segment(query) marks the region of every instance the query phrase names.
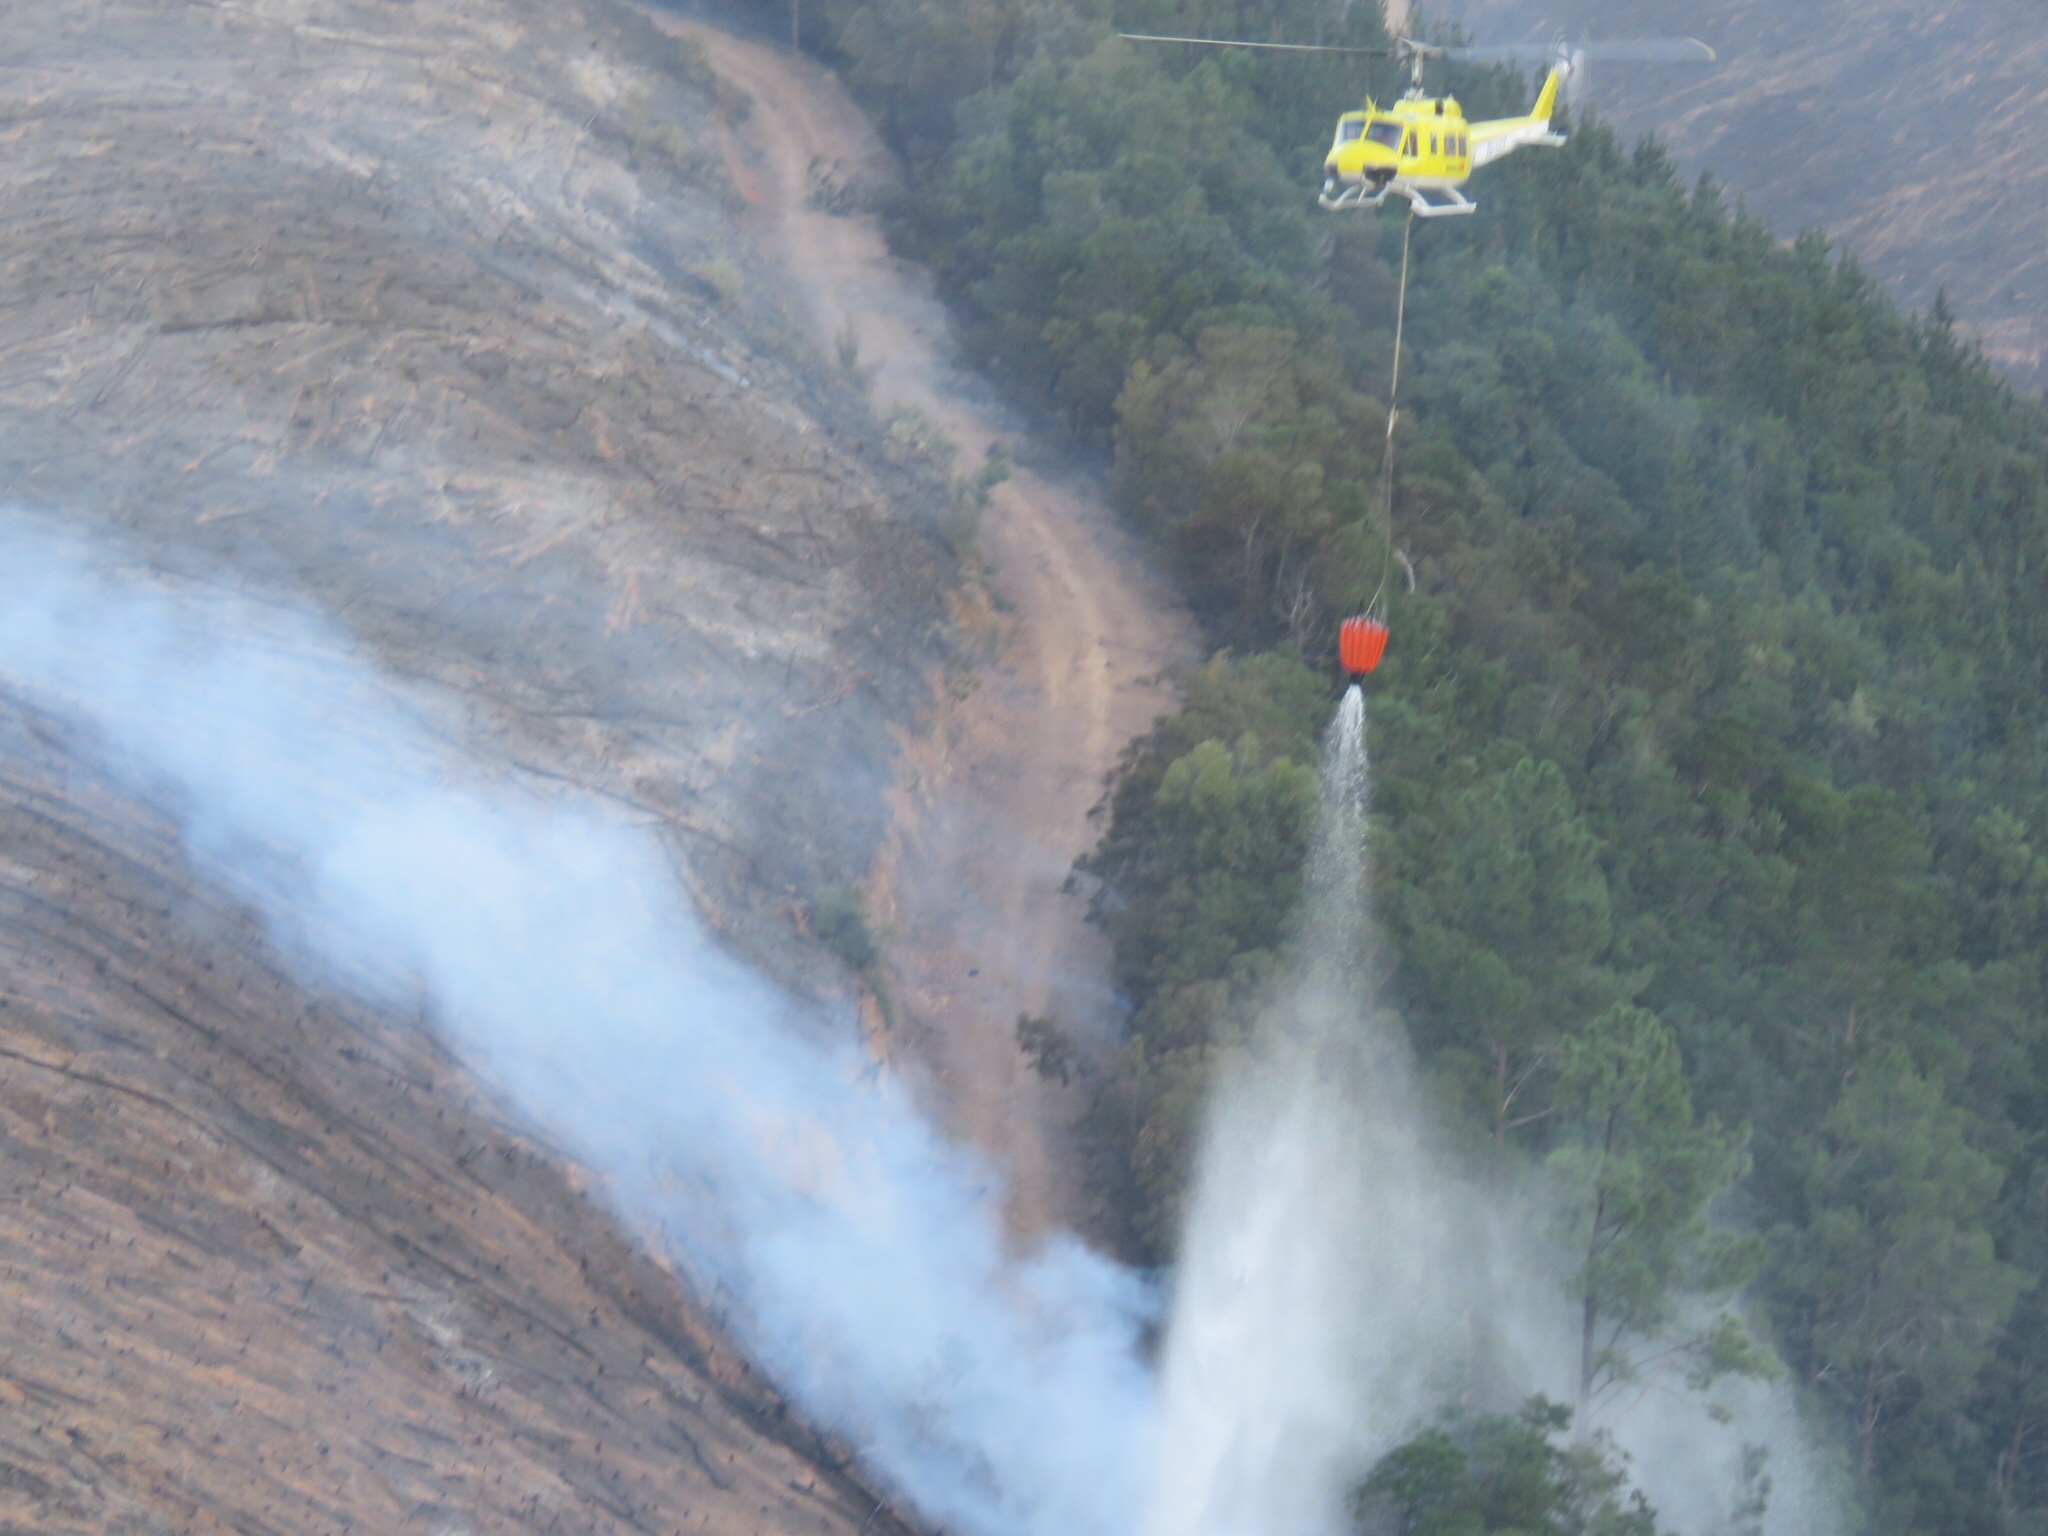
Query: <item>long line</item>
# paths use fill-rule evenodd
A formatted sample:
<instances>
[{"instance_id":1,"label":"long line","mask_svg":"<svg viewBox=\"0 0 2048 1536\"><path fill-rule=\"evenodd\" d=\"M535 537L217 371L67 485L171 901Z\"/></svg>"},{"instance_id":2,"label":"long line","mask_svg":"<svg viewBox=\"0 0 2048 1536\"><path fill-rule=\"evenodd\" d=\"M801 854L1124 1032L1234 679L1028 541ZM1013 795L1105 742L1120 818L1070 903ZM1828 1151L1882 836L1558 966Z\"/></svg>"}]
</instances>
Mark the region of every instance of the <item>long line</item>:
<instances>
[{"instance_id":1,"label":"long line","mask_svg":"<svg viewBox=\"0 0 2048 1536\"><path fill-rule=\"evenodd\" d=\"M1367 611L1371 615L1377 612L1384 592L1394 546L1393 513L1395 435L1399 412L1398 402L1412 238L1416 215L1411 207L1404 229L1404 238L1397 307L1397 321L1390 388L1388 397L1386 439L1383 455L1381 508L1386 541L1381 578Z\"/></svg>"}]
</instances>

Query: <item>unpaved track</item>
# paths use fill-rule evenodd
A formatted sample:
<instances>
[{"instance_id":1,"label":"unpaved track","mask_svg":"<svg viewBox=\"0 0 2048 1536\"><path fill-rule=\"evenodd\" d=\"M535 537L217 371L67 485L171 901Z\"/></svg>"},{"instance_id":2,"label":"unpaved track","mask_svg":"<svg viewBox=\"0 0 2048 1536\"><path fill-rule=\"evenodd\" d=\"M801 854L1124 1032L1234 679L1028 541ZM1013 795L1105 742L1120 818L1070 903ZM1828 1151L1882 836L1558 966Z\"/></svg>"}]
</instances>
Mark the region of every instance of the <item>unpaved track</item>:
<instances>
[{"instance_id":1,"label":"unpaved track","mask_svg":"<svg viewBox=\"0 0 2048 1536\"><path fill-rule=\"evenodd\" d=\"M1162 673L1194 654L1193 629L1087 483L1022 468L996 494L979 545L1001 616L995 657L966 688L952 688L928 737L910 745L892 828L868 887L877 917L893 930L893 979L900 1015L938 1079L953 1128L1008 1163L1013 1181L1010 1222L1023 1235L1077 1218L1072 1173L1061 1150L1072 1097L1039 1080L1015 1045L1019 1014L1048 1015L1087 1034L1108 1026L1105 948L1064 885L1073 862L1098 835L1090 817L1120 751L1175 702ZM731 170L769 245L783 250L791 292L827 357L850 335L882 411L908 406L931 418L959 448L958 472L972 473L993 444L1017 442L1018 427L955 362L948 318L922 269L892 258L873 217L833 215L811 206L814 166L835 163L856 180L886 174L887 153L837 78L810 60L709 28L670 21L700 39L717 70L755 100L738 132Z\"/></svg>"}]
</instances>

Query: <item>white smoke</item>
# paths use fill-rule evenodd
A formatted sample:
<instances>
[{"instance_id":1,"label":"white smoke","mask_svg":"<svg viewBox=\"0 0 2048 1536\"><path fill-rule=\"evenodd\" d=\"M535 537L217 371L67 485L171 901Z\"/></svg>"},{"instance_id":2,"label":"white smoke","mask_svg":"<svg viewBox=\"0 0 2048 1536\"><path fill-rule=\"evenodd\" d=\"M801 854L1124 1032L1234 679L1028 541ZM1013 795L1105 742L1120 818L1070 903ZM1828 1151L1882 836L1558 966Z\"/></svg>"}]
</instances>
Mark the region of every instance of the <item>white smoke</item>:
<instances>
[{"instance_id":1,"label":"white smoke","mask_svg":"<svg viewBox=\"0 0 2048 1536\"><path fill-rule=\"evenodd\" d=\"M107 554L18 514L0 518L0 681L95 728L120 771L181 813L197 865L244 895L304 961L386 994L426 991L451 1045L522 1113L607 1179L613 1200L731 1302L740 1335L770 1374L927 1517L967 1536L1127 1536L1137 1523L1154 1413L1154 1389L1136 1345L1150 1302L1134 1278L1071 1241L1052 1241L1023 1263L1004 1256L999 1175L936 1134L897 1085L868 1071L848 1021L797 1007L704 938L654 840L573 796L544 801L460 765L335 633L318 623L110 575Z\"/></svg>"},{"instance_id":2,"label":"white smoke","mask_svg":"<svg viewBox=\"0 0 2048 1536\"><path fill-rule=\"evenodd\" d=\"M1344 1497L1373 1462L1452 1405L1505 1410L1536 1391L1567 1404L1577 1395L1577 1325L1568 1298L1568 1268L1546 1233L1549 1202L1538 1180L1512 1191L1477 1176L1434 1137L1402 1022L1379 1003L1368 895L1368 771L1363 694L1349 690L1326 743L1323 805L1310 872L1302 953L1295 976L1258 1022L1251 1049L1219 1077L1183 1245L1165 1355L1161 1432L1144 1536L1340 1536L1353 1528ZM1692 1536L1741 1531L1746 1446L1768 1446L1772 1497L1763 1532L1824 1536L1840 1527L1786 1390L1744 1382L1723 1390L1719 1415L1674 1372L1597 1414L1667 1527Z\"/></svg>"},{"instance_id":3,"label":"white smoke","mask_svg":"<svg viewBox=\"0 0 2048 1536\"><path fill-rule=\"evenodd\" d=\"M1063 1238L1019 1263L1004 1253L1001 1174L938 1136L897 1084L870 1071L848 1020L796 1005L705 939L655 841L588 800L539 798L460 763L336 632L311 620L111 574L108 553L26 517L0 515L0 681L95 727L121 772L182 815L195 862L249 900L304 962L391 997L428 992L450 1044L517 1109L607 1179L611 1198L731 1304L735 1328L766 1371L931 1521L971 1536L1340 1536L1351 1480L1450 1401L1494 1407L1533 1390L1571 1398L1577 1338L1534 1185L1515 1200L1469 1176L1432 1138L1401 1025L1376 1000L1366 896L1364 707L1354 690L1334 726L1300 972L1261 1019L1254 1048L1220 1074L1158 1384L1139 1353L1152 1302L1137 1278ZM1802 1451L1802 1429L1782 1388L1738 1387L1721 1424L1692 1393L1656 1390L1607 1420L1667 1524L1690 1536L1730 1530L1745 1443L1771 1446L1772 1532L1828 1533L1838 1522Z\"/></svg>"}]
</instances>

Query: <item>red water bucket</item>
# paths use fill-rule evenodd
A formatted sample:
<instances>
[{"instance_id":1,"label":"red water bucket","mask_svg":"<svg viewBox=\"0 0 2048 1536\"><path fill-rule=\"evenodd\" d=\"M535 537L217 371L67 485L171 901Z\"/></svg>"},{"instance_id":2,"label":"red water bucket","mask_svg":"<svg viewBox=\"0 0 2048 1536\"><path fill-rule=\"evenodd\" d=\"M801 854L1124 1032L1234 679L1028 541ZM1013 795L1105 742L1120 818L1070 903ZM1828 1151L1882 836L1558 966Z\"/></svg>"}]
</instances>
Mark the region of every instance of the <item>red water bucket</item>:
<instances>
[{"instance_id":1,"label":"red water bucket","mask_svg":"<svg viewBox=\"0 0 2048 1536\"><path fill-rule=\"evenodd\" d=\"M1355 617L1345 620L1340 626L1339 653L1342 666L1355 680L1373 672L1382 661L1390 633L1385 625L1369 617Z\"/></svg>"}]
</instances>

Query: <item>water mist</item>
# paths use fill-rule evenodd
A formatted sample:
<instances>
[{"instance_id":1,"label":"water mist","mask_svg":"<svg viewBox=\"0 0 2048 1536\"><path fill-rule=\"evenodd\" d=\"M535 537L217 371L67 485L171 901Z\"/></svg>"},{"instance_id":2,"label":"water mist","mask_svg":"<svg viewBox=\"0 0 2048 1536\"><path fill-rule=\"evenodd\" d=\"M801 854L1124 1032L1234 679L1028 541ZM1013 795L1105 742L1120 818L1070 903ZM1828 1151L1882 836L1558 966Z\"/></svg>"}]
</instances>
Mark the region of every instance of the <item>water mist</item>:
<instances>
[{"instance_id":1,"label":"water mist","mask_svg":"<svg viewBox=\"0 0 2048 1536\"><path fill-rule=\"evenodd\" d=\"M1364 695L1346 692L1325 741L1321 803L1294 971L1256 1021L1243 1056L1220 1066L1185 1234L1164 1357L1157 1457L1143 1536L1338 1536L1352 1530L1345 1495L1374 1461L1450 1405L1504 1411L1536 1391L1570 1403L1578 1373L1569 1265L1551 1238L1549 1196L1534 1173L1512 1187L1467 1165L1433 1134L1402 1021L1383 1004L1370 904L1369 775ZM1775 1493L1763 1531L1814 1536L1839 1526L1815 1476L1789 1396L1779 1385L1744 1383L1722 1393L1726 1422L1680 1382L1649 1381L1640 1397L1594 1419L1616 1442L1668 1528L1703 1536L1735 1531L1745 1444L1769 1445Z\"/></svg>"},{"instance_id":2,"label":"water mist","mask_svg":"<svg viewBox=\"0 0 2048 1536\"><path fill-rule=\"evenodd\" d=\"M1299 971L1257 1022L1246 1056L1221 1070L1184 1240L1164 1367L1160 1456L1145 1536L1316 1536L1344 1528L1343 1497L1367 1445L1384 1445L1441 1399L1444 1361L1461 1359L1456 1307L1444 1305L1445 1280L1470 1258L1450 1248L1462 1191L1433 1177L1414 1112L1415 1090L1402 1029L1378 1009L1368 910L1367 821L1369 792L1363 693L1355 686L1346 693L1326 741L1321 811L1312 854Z\"/></svg>"}]
</instances>

